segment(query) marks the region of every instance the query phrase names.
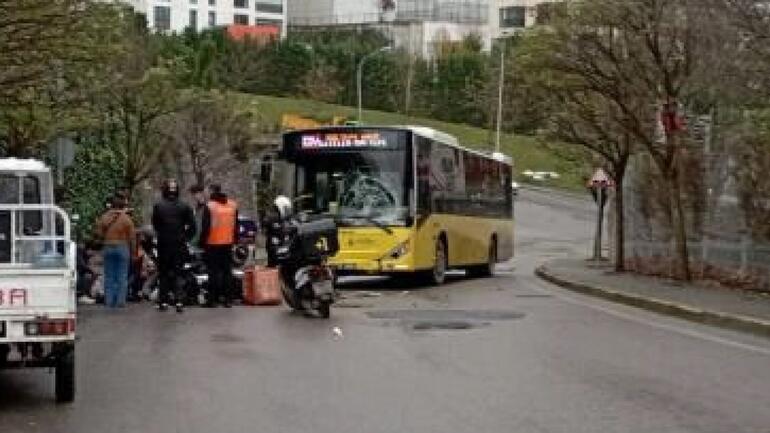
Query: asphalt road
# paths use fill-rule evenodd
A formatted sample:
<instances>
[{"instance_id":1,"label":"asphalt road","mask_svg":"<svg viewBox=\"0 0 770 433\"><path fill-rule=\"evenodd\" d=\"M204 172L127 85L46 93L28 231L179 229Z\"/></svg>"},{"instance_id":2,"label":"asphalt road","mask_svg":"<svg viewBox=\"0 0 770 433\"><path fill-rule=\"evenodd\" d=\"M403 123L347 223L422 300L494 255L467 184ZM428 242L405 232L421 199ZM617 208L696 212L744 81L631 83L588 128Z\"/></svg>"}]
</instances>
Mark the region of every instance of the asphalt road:
<instances>
[{"instance_id":1,"label":"asphalt road","mask_svg":"<svg viewBox=\"0 0 770 433\"><path fill-rule=\"evenodd\" d=\"M589 253L592 205L568 198L523 190L517 209L518 251L515 267L488 281L456 278L448 285L434 289L403 288L386 282L349 282L346 297L329 322L290 315L283 307L189 310L184 315L162 314L140 305L115 314L98 309L84 311L78 353L78 400L70 406L53 404L51 377L42 371L0 373L0 433L36 432L55 433L169 432L194 433L289 432L349 433L588 432L656 432L770 433L770 341L693 324L563 292L536 279L531 273L536 263L548 257ZM331 330L340 327L341 337Z\"/></svg>"}]
</instances>

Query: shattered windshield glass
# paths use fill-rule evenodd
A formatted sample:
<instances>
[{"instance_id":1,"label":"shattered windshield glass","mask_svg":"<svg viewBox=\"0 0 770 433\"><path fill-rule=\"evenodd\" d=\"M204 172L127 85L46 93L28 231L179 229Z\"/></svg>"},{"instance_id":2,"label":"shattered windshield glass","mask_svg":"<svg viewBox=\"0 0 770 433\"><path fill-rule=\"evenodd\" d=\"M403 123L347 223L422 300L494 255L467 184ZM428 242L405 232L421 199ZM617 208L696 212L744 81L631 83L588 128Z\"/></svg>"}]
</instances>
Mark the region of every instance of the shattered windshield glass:
<instances>
[{"instance_id":1,"label":"shattered windshield glass","mask_svg":"<svg viewBox=\"0 0 770 433\"><path fill-rule=\"evenodd\" d=\"M371 226L406 225L409 220L411 191L413 186L412 164L408 131L386 128L333 128L290 134L285 138L284 156L296 166L295 190L296 206L299 211L321 214L332 214L341 225Z\"/></svg>"}]
</instances>

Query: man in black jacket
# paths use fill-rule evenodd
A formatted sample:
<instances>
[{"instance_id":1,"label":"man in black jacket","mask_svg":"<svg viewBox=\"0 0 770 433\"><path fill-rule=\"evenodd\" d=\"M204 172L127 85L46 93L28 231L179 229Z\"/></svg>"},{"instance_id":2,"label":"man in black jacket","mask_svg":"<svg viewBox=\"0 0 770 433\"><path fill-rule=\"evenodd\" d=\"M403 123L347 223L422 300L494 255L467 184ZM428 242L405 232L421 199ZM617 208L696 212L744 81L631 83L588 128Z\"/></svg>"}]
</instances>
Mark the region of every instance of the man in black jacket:
<instances>
[{"instance_id":1,"label":"man in black jacket","mask_svg":"<svg viewBox=\"0 0 770 433\"><path fill-rule=\"evenodd\" d=\"M158 301L160 311L165 311L169 304L169 290L173 291L177 312L182 313L185 294L180 275L184 260L188 253L186 245L196 234L196 224L192 209L189 205L179 200L179 186L175 180L167 180L162 187L162 199L153 207L152 224L157 237L158 262L160 282L160 290Z\"/></svg>"}]
</instances>

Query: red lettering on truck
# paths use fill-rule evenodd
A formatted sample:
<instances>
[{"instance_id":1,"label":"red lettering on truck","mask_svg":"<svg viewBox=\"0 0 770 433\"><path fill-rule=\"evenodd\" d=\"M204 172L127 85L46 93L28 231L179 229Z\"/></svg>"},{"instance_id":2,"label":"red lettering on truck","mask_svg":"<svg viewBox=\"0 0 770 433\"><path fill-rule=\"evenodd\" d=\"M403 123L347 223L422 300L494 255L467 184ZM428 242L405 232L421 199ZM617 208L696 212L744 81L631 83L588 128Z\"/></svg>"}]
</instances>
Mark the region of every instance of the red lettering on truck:
<instances>
[{"instance_id":1,"label":"red lettering on truck","mask_svg":"<svg viewBox=\"0 0 770 433\"><path fill-rule=\"evenodd\" d=\"M28 300L27 290L18 288L6 289L0 288L0 306L19 306L17 307L27 306Z\"/></svg>"}]
</instances>

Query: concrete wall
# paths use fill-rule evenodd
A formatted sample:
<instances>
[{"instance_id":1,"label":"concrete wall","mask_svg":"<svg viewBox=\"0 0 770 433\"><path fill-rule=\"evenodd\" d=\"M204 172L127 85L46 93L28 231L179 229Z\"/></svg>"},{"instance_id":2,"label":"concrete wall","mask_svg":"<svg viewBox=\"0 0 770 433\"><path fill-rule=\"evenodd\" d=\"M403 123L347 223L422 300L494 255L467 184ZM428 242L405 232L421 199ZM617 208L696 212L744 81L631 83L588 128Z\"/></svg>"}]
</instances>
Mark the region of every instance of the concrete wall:
<instances>
[{"instance_id":1,"label":"concrete wall","mask_svg":"<svg viewBox=\"0 0 770 433\"><path fill-rule=\"evenodd\" d=\"M489 32L486 25L461 24L441 22L416 22L412 23L396 23L389 26L389 33L392 37L396 47L405 47L413 54L426 58L434 57L437 44L445 41L456 42L462 41L467 35L475 34L481 37L485 50L490 48Z\"/></svg>"},{"instance_id":2,"label":"concrete wall","mask_svg":"<svg viewBox=\"0 0 770 433\"><path fill-rule=\"evenodd\" d=\"M288 7L287 18L290 23L303 20L310 17L318 17L322 20L326 20L330 22L334 12L334 0L314 0L310 1L304 0L289 0L287 7Z\"/></svg>"},{"instance_id":3,"label":"concrete wall","mask_svg":"<svg viewBox=\"0 0 770 433\"><path fill-rule=\"evenodd\" d=\"M333 12L337 23L364 23L379 22L381 17L379 0L335 0Z\"/></svg>"}]
</instances>

